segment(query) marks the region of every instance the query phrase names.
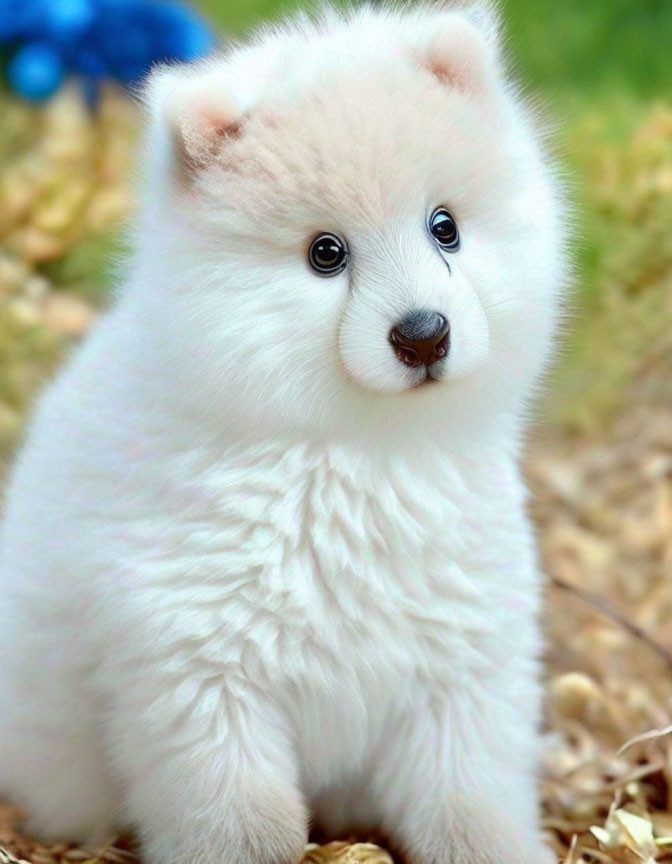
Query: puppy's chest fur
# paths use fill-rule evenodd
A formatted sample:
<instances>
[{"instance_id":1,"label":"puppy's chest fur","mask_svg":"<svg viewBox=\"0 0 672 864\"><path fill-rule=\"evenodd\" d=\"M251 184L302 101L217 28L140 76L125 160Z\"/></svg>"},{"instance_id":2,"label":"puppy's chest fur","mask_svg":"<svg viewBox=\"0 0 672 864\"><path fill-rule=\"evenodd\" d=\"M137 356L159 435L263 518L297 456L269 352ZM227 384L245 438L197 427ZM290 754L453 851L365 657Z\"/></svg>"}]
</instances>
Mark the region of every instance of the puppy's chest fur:
<instances>
[{"instance_id":1,"label":"puppy's chest fur","mask_svg":"<svg viewBox=\"0 0 672 864\"><path fill-rule=\"evenodd\" d=\"M470 477L440 458L421 471L406 460L367 460L339 448L320 449L299 445L251 448L213 466L199 467L196 461L174 472L167 488L154 487L155 503L170 501L170 511L158 523L136 522L125 533L128 585L135 614L151 608L151 626L180 669L186 661L196 676L206 677L220 669L231 684L251 680L292 704L314 698L322 705L366 692L368 698L384 700L404 687L446 688L501 661L501 632L528 603L526 530L517 507L518 488L516 470L476 464Z\"/></svg>"}]
</instances>

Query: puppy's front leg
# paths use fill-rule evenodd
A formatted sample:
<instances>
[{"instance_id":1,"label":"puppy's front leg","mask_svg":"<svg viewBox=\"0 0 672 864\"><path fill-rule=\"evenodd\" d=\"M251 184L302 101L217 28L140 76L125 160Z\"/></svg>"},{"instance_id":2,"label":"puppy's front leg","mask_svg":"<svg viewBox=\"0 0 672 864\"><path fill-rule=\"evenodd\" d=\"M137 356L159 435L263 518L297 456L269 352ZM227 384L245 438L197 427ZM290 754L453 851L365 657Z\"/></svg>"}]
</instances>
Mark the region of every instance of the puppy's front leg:
<instances>
[{"instance_id":1,"label":"puppy's front leg","mask_svg":"<svg viewBox=\"0 0 672 864\"><path fill-rule=\"evenodd\" d=\"M143 857L150 864L177 864L187 861L206 864L299 864L307 838L307 814L297 783L297 771L287 731L268 705L248 704L204 688L191 704L171 711L171 696L156 701L139 715L116 717L110 725L111 731L122 730L113 744L126 789L126 809L129 821L139 829Z\"/></svg>"},{"instance_id":2,"label":"puppy's front leg","mask_svg":"<svg viewBox=\"0 0 672 864\"><path fill-rule=\"evenodd\" d=\"M394 748L389 749L376 784L376 794L383 803L386 832L411 864L549 864L557 860L541 839L538 817L538 794L536 778L538 739L534 706L527 716L524 708L489 699L468 709L464 704L428 706L407 723Z\"/></svg>"}]
</instances>

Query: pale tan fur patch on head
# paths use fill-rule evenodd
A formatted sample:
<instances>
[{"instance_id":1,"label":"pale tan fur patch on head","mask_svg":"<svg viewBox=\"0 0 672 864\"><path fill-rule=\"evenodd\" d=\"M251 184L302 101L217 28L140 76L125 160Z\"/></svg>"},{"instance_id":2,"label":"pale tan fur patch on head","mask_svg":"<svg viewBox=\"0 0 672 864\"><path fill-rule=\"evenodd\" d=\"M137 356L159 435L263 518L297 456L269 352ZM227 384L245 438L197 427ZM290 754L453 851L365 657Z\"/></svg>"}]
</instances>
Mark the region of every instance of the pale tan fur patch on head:
<instances>
[{"instance_id":1,"label":"pale tan fur patch on head","mask_svg":"<svg viewBox=\"0 0 672 864\"><path fill-rule=\"evenodd\" d=\"M255 231L262 212L264 224L274 226L275 241L296 242L294 237L323 229L381 231L406 211L422 219L427 206L443 203L472 208L501 181L500 159L492 145L492 133L484 124L483 110L460 91L452 91L438 84L428 71L400 63L383 72L375 69L337 78L326 87L317 86L300 100L259 105L247 118L240 135L221 148L211 169L201 179L201 187L214 208L230 208Z\"/></svg>"}]
</instances>

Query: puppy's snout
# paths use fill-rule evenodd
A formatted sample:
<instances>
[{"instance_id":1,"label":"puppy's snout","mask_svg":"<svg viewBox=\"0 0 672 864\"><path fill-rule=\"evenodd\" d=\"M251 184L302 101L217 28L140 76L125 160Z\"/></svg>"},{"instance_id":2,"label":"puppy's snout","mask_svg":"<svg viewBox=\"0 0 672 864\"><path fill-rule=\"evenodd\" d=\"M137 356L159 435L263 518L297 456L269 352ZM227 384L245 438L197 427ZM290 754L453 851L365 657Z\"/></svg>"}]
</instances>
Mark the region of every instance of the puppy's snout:
<instances>
[{"instance_id":1,"label":"puppy's snout","mask_svg":"<svg viewBox=\"0 0 672 864\"><path fill-rule=\"evenodd\" d=\"M406 365L416 367L421 365L430 366L447 355L450 345L450 327L446 317L435 311L421 309L410 311L390 332L389 339L399 359Z\"/></svg>"}]
</instances>

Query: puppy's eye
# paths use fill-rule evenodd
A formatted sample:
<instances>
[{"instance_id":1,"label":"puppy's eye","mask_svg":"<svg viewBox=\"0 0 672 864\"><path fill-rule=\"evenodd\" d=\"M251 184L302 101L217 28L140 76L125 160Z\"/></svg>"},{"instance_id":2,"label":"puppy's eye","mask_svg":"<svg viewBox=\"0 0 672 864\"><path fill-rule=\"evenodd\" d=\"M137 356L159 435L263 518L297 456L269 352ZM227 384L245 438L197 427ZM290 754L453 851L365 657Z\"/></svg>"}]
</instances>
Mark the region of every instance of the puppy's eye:
<instances>
[{"instance_id":1,"label":"puppy's eye","mask_svg":"<svg viewBox=\"0 0 672 864\"><path fill-rule=\"evenodd\" d=\"M313 240L309 249L308 258L311 267L318 273L325 276L333 276L344 270L348 262L348 249L344 241L336 235L331 233L322 233Z\"/></svg>"},{"instance_id":2,"label":"puppy's eye","mask_svg":"<svg viewBox=\"0 0 672 864\"><path fill-rule=\"evenodd\" d=\"M436 209L432 214L428 224L429 230L439 246L446 251L453 252L458 250L460 245L460 238L457 224L449 211L442 207Z\"/></svg>"}]
</instances>

